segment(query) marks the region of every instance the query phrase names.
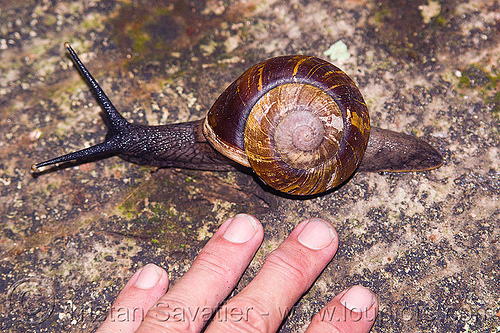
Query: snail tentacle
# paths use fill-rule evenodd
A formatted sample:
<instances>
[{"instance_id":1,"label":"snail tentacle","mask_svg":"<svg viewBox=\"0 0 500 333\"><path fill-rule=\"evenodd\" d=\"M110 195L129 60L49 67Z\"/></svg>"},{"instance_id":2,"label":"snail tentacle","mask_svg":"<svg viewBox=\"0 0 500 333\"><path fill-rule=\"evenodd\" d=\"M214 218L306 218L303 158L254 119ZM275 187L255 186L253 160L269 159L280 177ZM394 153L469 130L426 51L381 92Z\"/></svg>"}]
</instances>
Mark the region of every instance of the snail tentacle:
<instances>
[{"instance_id":1,"label":"snail tentacle","mask_svg":"<svg viewBox=\"0 0 500 333\"><path fill-rule=\"evenodd\" d=\"M73 61L94 93L99 103L102 107L106 113L108 119L111 123L112 126L110 130L118 129L124 127L128 122L117 110L112 103L103 90L87 69L84 65L79 58L76 53L68 42L64 43L64 45L68 50L71 57Z\"/></svg>"},{"instance_id":2,"label":"snail tentacle","mask_svg":"<svg viewBox=\"0 0 500 333\"><path fill-rule=\"evenodd\" d=\"M202 132L202 120L184 123L155 126L136 125L129 122L119 113L98 83L86 68L70 45L65 43L72 59L84 78L96 96L98 102L105 111L108 130L105 141L96 145L32 165L31 170L36 173L42 172L41 168L53 165L59 165L70 162L78 164L115 155L119 155L122 159L138 164L165 167L176 167L194 169L221 171L232 170L234 165L231 161L210 147Z\"/></svg>"}]
</instances>

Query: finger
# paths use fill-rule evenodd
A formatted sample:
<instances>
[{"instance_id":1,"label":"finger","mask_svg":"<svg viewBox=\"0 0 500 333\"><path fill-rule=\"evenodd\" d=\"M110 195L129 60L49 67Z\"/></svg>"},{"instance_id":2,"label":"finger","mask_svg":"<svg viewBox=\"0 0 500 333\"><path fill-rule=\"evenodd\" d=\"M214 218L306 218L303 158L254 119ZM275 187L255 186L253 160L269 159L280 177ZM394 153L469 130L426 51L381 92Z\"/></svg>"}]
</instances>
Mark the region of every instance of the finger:
<instances>
[{"instance_id":1,"label":"finger","mask_svg":"<svg viewBox=\"0 0 500 333\"><path fill-rule=\"evenodd\" d=\"M342 332L365 333L369 332L375 321L378 311L378 301L374 294L368 289L361 286L353 286L336 296L329 304L313 317L311 323L306 331L308 333L335 332Z\"/></svg>"},{"instance_id":2,"label":"finger","mask_svg":"<svg viewBox=\"0 0 500 333\"><path fill-rule=\"evenodd\" d=\"M312 284L324 268L333 257L338 247L338 239L335 229L327 222L321 219L314 218L305 221L298 225L284 242L273 252L268 256L261 270L251 283L240 293L229 301L215 316L207 331L208 332L232 332L236 331L261 332L273 332L277 330L286 315L299 298Z\"/></svg>"},{"instance_id":3,"label":"finger","mask_svg":"<svg viewBox=\"0 0 500 333\"><path fill-rule=\"evenodd\" d=\"M132 276L118 296L111 308L105 321L96 332L100 333L111 332L135 332L141 323L148 310L164 295L168 288L168 275L163 269L153 264L148 264L140 269Z\"/></svg>"},{"instance_id":4,"label":"finger","mask_svg":"<svg viewBox=\"0 0 500 333\"><path fill-rule=\"evenodd\" d=\"M224 223L200 253L189 270L148 313L138 332L145 332L149 333L169 331L188 332L199 332L211 317L219 305L233 289L253 257L263 238L263 231L262 226L254 217L244 214L239 214Z\"/></svg>"}]
</instances>

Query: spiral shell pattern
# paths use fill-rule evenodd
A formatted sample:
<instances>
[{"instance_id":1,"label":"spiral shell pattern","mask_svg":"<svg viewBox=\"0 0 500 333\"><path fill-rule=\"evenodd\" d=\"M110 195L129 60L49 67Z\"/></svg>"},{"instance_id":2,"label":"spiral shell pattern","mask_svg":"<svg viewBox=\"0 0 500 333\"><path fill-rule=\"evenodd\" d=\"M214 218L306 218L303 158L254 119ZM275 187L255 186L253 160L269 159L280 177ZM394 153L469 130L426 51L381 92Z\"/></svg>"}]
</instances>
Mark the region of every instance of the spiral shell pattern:
<instances>
[{"instance_id":1,"label":"spiral shell pattern","mask_svg":"<svg viewBox=\"0 0 500 333\"><path fill-rule=\"evenodd\" d=\"M250 68L232 84L226 90L213 105L205 120L204 131L207 138L218 151L242 165L251 166L260 178L268 185L280 191L294 195L311 195L323 192L338 186L350 177L361 161L368 142L370 125L368 112L363 97L351 79L342 71L330 63L315 57L305 56L283 56L267 60Z\"/></svg>"},{"instance_id":2,"label":"spiral shell pattern","mask_svg":"<svg viewBox=\"0 0 500 333\"><path fill-rule=\"evenodd\" d=\"M263 181L272 187L286 193L296 193L298 189L303 193L314 193L323 188L332 187L327 183L335 179L336 168L330 164L335 162L334 158L343 135L343 122L341 112L333 99L319 88L306 84L283 84L269 91L256 103L248 118L245 131L245 150L250 163L253 169Z\"/></svg>"}]
</instances>

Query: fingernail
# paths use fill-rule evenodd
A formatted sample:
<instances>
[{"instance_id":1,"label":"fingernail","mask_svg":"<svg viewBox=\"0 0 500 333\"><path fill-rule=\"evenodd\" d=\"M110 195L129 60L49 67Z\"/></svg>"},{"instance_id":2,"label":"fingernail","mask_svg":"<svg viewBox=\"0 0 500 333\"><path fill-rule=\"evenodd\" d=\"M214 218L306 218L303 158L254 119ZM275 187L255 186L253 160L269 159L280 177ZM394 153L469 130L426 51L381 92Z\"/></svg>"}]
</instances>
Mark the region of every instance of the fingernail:
<instances>
[{"instance_id":1,"label":"fingernail","mask_svg":"<svg viewBox=\"0 0 500 333\"><path fill-rule=\"evenodd\" d=\"M244 243L248 241L256 234L257 228L257 221L252 216L245 214L238 214L231 219L229 227L226 230L223 236L228 241L235 243Z\"/></svg>"},{"instance_id":2,"label":"fingernail","mask_svg":"<svg viewBox=\"0 0 500 333\"><path fill-rule=\"evenodd\" d=\"M160 279L163 272L161 268L153 264L149 264L144 266L140 272L138 277L134 284L137 288L144 289L149 289L157 285Z\"/></svg>"},{"instance_id":3,"label":"fingernail","mask_svg":"<svg viewBox=\"0 0 500 333\"><path fill-rule=\"evenodd\" d=\"M363 312L368 310L375 303L375 299L373 295L370 290L364 287L360 286L353 286L341 297L340 302L348 309L354 312Z\"/></svg>"},{"instance_id":4,"label":"fingernail","mask_svg":"<svg viewBox=\"0 0 500 333\"><path fill-rule=\"evenodd\" d=\"M329 245L333 241L335 234L333 230L329 224L324 221L320 219L310 219L299 235L298 240L301 244L311 249L316 250L322 249Z\"/></svg>"}]
</instances>

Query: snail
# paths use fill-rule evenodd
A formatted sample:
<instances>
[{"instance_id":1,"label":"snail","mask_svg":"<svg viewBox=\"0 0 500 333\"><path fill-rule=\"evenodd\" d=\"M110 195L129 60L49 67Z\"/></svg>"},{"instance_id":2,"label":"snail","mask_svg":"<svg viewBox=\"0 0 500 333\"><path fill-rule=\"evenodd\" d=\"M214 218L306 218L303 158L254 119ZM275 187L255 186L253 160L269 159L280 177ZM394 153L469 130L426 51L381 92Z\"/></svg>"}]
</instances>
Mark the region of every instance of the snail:
<instances>
[{"instance_id":1,"label":"snail","mask_svg":"<svg viewBox=\"0 0 500 333\"><path fill-rule=\"evenodd\" d=\"M316 195L338 187L349 179L355 171L418 171L434 169L442 165L443 159L437 150L424 141L408 135L370 126L368 109L360 92L352 80L341 70L329 62L312 56L296 55L275 57L262 62L248 69L222 93L213 105L204 119L182 123L154 126L139 125L128 122L116 109L69 44L65 43L71 58L95 94L107 117L108 132L105 141L94 146L32 165L32 172L39 173L48 166L65 164L70 162L78 164L114 155L137 164L161 167L175 167L204 170L223 171L251 168L264 183L277 190L292 195Z\"/></svg>"}]
</instances>

